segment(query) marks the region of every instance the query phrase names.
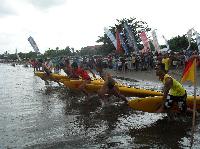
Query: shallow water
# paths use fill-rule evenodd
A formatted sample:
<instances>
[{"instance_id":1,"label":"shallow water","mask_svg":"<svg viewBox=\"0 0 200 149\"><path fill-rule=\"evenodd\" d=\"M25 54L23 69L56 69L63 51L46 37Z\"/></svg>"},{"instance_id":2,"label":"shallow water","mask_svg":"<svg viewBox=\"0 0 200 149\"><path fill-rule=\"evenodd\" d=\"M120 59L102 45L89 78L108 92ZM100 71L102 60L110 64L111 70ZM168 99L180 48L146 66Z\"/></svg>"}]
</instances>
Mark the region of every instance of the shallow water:
<instances>
[{"instance_id":1,"label":"shallow water","mask_svg":"<svg viewBox=\"0 0 200 149\"><path fill-rule=\"evenodd\" d=\"M165 114L154 114L135 111L120 103L116 102L102 109L97 96L94 96L90 101L86 102L83 96L78 92L72 92L61 86L61 87L52 82L49 86L46 86L42 80L34 75L32 68L25 68L19 64L14 67L6 64L0 64L0 144L0 148L82 148L187 148L190 146L191 128L191 117L169 120ZM137 87L161 90L162 86L160 84L152 82L144 82L139 80L134 82L118 80L119 81ZM194 137L194 148L200 148L199 118L197 118L196 125L196 129ZM194 91L191 87L186 86L190 95ZM115 101L114 97L112 100Z\"/></svg>"}]
</instances>

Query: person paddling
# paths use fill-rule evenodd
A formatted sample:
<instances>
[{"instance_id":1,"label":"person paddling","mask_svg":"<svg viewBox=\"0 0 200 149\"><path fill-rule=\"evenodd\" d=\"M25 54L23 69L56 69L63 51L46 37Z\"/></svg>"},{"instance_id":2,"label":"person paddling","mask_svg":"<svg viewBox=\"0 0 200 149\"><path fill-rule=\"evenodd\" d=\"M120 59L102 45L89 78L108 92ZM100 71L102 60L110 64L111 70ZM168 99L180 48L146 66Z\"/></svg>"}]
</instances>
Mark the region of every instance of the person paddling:
<instances>
[{"instance_id":1,"label":"person paddling","mask_svg":"<svg viewBox=\"0 0 200 149\"><path fill-rule=\"evenodd\" d=\"M86 90L86 85L90 83L91 81L91 79L89 75L86 70L85 70L80 67L77 66L79 65L75 62L74 61L71 65L72 69L71 73L70 78L74 78L76 79L80 77L81 77L83 81L81 85L80 84L79 88L87 97L88 98L89 98L89 94Z\"/></svg>"},{"instance_id":2,"label":"person paddling","mask_svg":"<svg viewBox=\"0 0 200 149\"><path fill-rule=\"evenodd\" d=\"M159 78L159 80L163 82L164 86L163 91L164 95L163 96L163 102L162 104L157 111L157 113L166 112L170 111L170 110L174 104L175 103L177 103L179 110L182 113L190 112L192 110L188 108L187 107L186 101L187 97L187 93L184 87L175 79L166 73L166 72L163 65L162 64L156 68L156 74Z\"/></svg>"}]
</instances>

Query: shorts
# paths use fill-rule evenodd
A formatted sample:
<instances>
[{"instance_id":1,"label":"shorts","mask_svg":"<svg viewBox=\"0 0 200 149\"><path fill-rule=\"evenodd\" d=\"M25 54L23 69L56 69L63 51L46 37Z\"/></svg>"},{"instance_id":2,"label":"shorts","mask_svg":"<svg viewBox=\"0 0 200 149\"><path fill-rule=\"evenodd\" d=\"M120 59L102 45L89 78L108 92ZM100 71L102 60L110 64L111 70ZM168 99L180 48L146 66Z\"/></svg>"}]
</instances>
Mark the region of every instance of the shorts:
<instances>
[{"instance_id":1,"label":"shorts","mask_svg":"<svg viewBox=\"0 0 200 149\"><path fill-rule=\"evenodd\" d=\"M167 98L164 104L164 108L166 109L170 109L173 105L174 102L176 102L178 106L178 107L181 111L182 112L186 112L187 108L186 100L187 96L187 93L184 94L186 95L181 96L177 96L167 95Z\"/></svg>"}]
</instances>

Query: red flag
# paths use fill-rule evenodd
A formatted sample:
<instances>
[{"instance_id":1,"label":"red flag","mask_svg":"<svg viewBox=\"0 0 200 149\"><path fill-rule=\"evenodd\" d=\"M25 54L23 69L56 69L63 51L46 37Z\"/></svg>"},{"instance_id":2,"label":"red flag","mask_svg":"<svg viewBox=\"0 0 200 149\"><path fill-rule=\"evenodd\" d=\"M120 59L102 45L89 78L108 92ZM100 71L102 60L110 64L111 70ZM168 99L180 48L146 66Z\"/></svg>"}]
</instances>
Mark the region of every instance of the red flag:
<instances>
[{"instance_id":1,"label":"red flag","mask_svg":"<svg viewBox=\"0 0 200 149\"><path fill-rule=\"evenodd\" d=\"M116 30L116 37L117 45L117 49L116 49L118 53L122 52L123 50L121 46L120 37L119 36L119 32L120 31Z\"/></svg>"},{"instance_id":2,"label":"red flag","mask_svg":"<svg viewBox=\"0 0 200 149\"><path fill-rule=\"evenodd\" d=\"M149 41L147 37L145 32L141 32L140 35L140 37L143 43L144 49L143 51L145 52L149 52L150 50L150 46Z\"/></svg>"},{"instance_id":3,"label":"red flag","mask_svg":"<svg viewBox=\"0 0 200 149\"><path fill-rule=\"evenodd\" d=\"M194 59L189 61L188 60L187 66L186 64L185 68L183 72L183 75L181 81L182 83L186 81L192 81L193 85L194 84L195 74L195 66L196 68L195 64L196 66L195 62L196 64L196 59Z\"/></svg>"}]
</instances>

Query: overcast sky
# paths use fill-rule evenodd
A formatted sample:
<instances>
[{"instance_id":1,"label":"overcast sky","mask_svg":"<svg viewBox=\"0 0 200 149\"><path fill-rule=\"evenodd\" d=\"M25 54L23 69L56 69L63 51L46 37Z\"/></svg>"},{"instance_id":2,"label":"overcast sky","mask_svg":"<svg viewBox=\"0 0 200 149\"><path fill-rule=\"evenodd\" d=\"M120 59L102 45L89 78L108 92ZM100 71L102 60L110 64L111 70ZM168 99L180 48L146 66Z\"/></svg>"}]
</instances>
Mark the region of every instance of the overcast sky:
<instances>
[{"instance_id":1,"label":"overcast sky","mask_svg":"<svg viewBox=\"0 0 200 149\"><path fill-rule=\"evenodd\" d=\"M116 19L135 17L139 20L147 22L152 29L157 29L157 34L159 43L165 43L161 37L163 34L168 39L176 36L185 34L190 28L194 27L194 29L200 32L200 25L199 14L200 0L0 0L0 54L4 53L6 50L10 53L14 53L16 48L20 52L27 52L34 51L27 40L29 36L33 37L42 53L49 48L54 48L58 47L61 49L67 46L73 47L76 50L82 47L95 45L98 37L104 35L104 27L114 26Z\"/></svg>"}]
</instances>

